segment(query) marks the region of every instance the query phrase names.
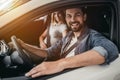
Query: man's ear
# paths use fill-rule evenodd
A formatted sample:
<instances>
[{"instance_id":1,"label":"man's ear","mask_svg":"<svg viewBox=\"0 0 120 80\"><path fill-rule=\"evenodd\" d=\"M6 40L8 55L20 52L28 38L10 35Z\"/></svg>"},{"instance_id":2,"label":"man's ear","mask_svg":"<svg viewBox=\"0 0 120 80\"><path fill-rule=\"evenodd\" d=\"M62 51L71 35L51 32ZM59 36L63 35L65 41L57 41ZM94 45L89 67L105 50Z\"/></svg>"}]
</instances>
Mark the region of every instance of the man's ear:
<instances>
[{"instance_id":1,"label":"man's ear","mask_svg":"<svg viewBox=\"0 0 120 80\"><path fill-rule=\"evenodd\" d=\"M84 20L85 22L87 18L87 14L84 14Z\"/></svg>"}]
</instances>

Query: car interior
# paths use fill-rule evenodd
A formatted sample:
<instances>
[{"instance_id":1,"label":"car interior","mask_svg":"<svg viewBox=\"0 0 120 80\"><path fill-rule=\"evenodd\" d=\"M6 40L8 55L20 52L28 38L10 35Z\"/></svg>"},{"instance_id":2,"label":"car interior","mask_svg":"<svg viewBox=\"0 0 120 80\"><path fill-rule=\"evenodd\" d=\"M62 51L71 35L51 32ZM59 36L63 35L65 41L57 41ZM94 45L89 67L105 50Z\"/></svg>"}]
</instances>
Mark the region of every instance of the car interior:
<instances>
[{"instance_id":1,"label":"car interior","mask_svg":"<svg viewBox=\"0 0 120 80\"><path fill-rule=\"evenodd\" d=\"M39 37L44 31L47 27L48 22L49 20L48 15L50 14L45 14L41 16L38 15L33 18L30 17L26 19L23 18L22 20L21 18L17 20L16 20L15 24L13 20L12 24L10 24L12 26L8 26L9 24L4 27L1 30L2 33L0 33L1 34L3 35L0 35L0 39L2 39L6 41L7 43L11 41L10 38L13 34L14 35L26 42L26 43L34 45L39 46ZM89 27L98 31L104 35L108 38L112 40L116 43L117 42L113 40L115 40L113 36L114 32L113 34L113 26L115 26L115 14L114 9L111 5L107 5L101 4L99 5L86 5L84 6L86 10L87 16L87 21L86 21ZM15 76L19 76L14 74L17 74L15 73L12 75L1 75L1 77L6 78L6 77L10 77L14 75ZM15 70L13 69L9 70L10 72ZM60 74L62 73L57 73L59 74L53 75L55 76ZM67 72L70 70L67 70L63 72ZM48 76L47 78L49 78L52 76ZM27 16L25 15L23 16L21 17L23 17ZM5 72L4 74L9 74ZM42 77L44 78L42 79L46 78L47 77ZM20 73L19 75L21 75ZM18 23L19 22L21 23ZM19 69L18 70L19 72Z\"/></svg>"}]
</instances>

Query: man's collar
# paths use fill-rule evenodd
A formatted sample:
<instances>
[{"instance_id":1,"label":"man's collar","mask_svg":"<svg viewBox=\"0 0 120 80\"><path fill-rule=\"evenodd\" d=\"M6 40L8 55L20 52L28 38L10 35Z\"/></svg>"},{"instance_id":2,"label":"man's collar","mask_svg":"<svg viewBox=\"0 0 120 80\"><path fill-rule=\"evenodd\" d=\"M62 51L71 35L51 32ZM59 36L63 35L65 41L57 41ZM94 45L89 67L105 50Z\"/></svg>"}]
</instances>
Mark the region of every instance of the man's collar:
<instances>
[{"instance_id":1,"label":"man's collar","mask_svg":"<svg viewBox=\"0 0 120 80\"><path fill-rule=\"evenodd\" d=\"M89 30L90 30L87 26L82 30L81 35L78 36L77 39L81 39L82 38L88 34L89 34ZM72 37L70 38L74 37L74 35L73 31L68 32L70 33L69 37Z\"/></svg>"}]
</instances>

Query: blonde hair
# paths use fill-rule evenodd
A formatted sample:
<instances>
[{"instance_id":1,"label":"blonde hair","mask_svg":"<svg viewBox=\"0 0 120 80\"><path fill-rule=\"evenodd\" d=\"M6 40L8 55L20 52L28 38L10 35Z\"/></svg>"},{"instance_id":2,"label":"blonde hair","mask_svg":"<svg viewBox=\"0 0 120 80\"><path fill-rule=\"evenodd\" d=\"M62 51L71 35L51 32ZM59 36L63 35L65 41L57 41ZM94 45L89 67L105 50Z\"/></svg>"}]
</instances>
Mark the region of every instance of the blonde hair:
<instances>
[{"instance_id":1,"label":"blonde hair","mask_svg":"<svg viewBox=\"0 0 120 80\"><path fill-rule=\"evenodd\" d=\"M55 14L56 14L58 18L61 23L65 24L65 22L64 15L62 11L59 11L51 13L51 24L54 25L58 24L59 23L56 19ZM60 17L59 15L60 13Z\"/></svg>"}]
</instances>

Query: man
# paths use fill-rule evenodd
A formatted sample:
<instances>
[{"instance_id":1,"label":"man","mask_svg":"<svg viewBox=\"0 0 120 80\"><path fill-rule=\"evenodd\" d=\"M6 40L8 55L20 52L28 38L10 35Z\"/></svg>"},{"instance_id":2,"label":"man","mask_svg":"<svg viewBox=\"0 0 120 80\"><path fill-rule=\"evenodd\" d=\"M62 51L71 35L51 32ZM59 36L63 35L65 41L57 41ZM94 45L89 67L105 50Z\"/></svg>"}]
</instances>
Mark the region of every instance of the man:
<instances>
[{"instance_id":1,"label":"man","mask_svg":"<svg viewBox=\"0 0 120 80\"><path fill-rule=\"evenodd\" d=\"M65 14L66 15L65 18L68 26L71 30L71 32L69 32L67 36L60 41L59 40L56 44L49 48L45 50L43 50L39 48L35 48L30 45L24 43L23 41L19 40L18 40L21 45L24 49L33 53L34 54L44 58L50 59L58 57L56 58L58 59L54 61L50 61L44 62L40 64L32 69L27 73L26 72L25 76L29 76L33 78L36 77L44 75L53 74L64 70L65 69L70 68L74 68L84 66L102 64L108 64L112 61L116 59L118 56L118 50L116 46L114 44L99 33L96 31L88 28L86 24L85 23L87 17L86 13L83 12L82 8L72 8L70 9L66 9Z\"/></svg>"}]
</instances>

